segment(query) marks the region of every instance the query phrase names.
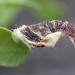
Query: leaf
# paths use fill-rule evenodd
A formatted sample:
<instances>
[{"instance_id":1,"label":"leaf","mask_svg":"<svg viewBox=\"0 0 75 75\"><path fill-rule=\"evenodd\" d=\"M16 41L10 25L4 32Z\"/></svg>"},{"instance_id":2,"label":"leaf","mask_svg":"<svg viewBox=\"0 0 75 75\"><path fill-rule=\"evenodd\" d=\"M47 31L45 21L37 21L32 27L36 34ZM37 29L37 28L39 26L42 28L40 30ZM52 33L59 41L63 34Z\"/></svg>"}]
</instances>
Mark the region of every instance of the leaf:
<instances>
[{"instance_id":1,"label":"leaf","mask_svg":"<svg viewBox=\"0 0 75 75\"><path fill-rule=\"evenodd\" d=\"M24 63L24 62L28 57L31 51L31 48L24 42L20 39L19 38L17 43L13 41L12 37L11 33L12 35L12 31L9 30L5 28L1 27L0 28L0 65L3 66L13 67L18 66Z\"/></svg>"}]
</instances>

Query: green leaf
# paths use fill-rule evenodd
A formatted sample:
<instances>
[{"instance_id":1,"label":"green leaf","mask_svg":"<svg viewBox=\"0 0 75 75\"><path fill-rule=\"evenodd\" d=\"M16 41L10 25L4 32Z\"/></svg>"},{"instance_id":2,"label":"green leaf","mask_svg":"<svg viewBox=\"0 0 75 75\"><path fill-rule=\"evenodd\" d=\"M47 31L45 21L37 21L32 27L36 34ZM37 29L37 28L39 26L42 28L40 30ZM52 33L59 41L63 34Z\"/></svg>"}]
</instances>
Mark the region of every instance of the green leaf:
<instances>
[{"instance_id":1,"label":"green leaf","mask_svg":"<svg viewBox=\"0 0 75 75\"><path fill-rule=\"evenodd\" d=\"M0 27L0 65L3 66L13 67L18 66L24 63L24 62L28 57L31 51L31 49L29 45L28 45L20 39L19 38L17 43L13 41L12 36L12 31L9 30L5 28Z\"/></svg>"}]
</instances>

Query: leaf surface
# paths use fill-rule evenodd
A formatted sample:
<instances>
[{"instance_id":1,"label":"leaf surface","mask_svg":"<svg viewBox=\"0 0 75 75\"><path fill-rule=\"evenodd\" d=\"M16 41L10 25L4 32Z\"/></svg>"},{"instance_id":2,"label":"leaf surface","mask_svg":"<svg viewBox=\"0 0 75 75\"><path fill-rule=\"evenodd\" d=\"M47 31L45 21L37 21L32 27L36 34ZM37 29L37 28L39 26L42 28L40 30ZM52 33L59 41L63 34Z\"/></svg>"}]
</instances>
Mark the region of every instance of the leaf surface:
<instances>
[{"instance_id":1,"label":"leaf surface","mask_svg":"<svg viewBox=\"0 0 75 75\"><path fill-rule=\"evenodd\" d=\"M12 37L11 33L12 35L12 31L9 30L5 28L0 27L0 65L3 66L13 67L23 64L21 63L25 63L24 62L28 57L31 51L31 48L24 42L20 39L19 39L17 43L13 41Z\"/></svg>"}]
</instances>

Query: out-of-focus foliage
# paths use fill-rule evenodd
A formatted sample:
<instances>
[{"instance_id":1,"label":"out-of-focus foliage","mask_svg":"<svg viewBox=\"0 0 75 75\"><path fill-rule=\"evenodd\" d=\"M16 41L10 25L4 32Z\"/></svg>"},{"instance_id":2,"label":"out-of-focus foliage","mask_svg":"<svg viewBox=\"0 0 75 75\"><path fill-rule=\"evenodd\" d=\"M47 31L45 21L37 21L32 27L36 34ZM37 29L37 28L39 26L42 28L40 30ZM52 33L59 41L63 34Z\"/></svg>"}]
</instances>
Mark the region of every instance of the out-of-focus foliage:
<instances>
[{"instance_id":1,"label":"out-of-focus foliage","mask_svg":"<svg viewBox=\"0 0 75 75\"><path fill-rule=\"evenodd\" d=\"M16 40L17 40L19 41L15 42L14 41L12 38L12 32L9 30L5 28L1 27L0 28L0 66L4 66L13 67L21 65L23 62L24 64L24 62L28 57L31 51L30 47L18 37L19 38L16 38L18 36L16 35L13 37L17 39Z\"/></svg>"},{"instance_id":2,"label":"out-of-focus foliage","mask_svg":"<svg viewBox=\"0 0 75 75\"><path fill-rule=\"evenodd\" d=\"M9 25L13 20L15 17L16 16L17 18L18 13L21 9L20 8L13 5L11 5L11 2L10 4L8 0L0 0L0 26L6 27L9 26ZM10 0L10 1L11 1L12 0Z\"/></svg>"},{"instance_id":3,"label":"out-of-focus foliage","mask_svg":"<svg viewBox=\"0 0 75 75\"><path fill-rule=\"evenodd\" d=\"M64 13L65 15L64 8L65 7L61 6L62 5L51 0L32 0L34 1L38 4L35 5L39 5L37 7L37 9L35 13L38 17L38 19L41 19L46 21L47 20L59 19L63 18Z\"/></svg>"},{"instance_id":4,"label":"out-of-focus foliage","mask_svg":"<svg viewBox=\"0 0 75 75\"><path fill-rule=\"evenodd\" d=\"M13 18L14 20L16 16L17 17L22 8L27 7L32 8L35 12L35 13L39 19L49 20L52 19L57 19L61 18L64 12L63 13L63 9L59 4L55 3L51 0L0 0L0 26L6 27L10 25L9 24L13 21Z\"/></svg>"}]
</instances>

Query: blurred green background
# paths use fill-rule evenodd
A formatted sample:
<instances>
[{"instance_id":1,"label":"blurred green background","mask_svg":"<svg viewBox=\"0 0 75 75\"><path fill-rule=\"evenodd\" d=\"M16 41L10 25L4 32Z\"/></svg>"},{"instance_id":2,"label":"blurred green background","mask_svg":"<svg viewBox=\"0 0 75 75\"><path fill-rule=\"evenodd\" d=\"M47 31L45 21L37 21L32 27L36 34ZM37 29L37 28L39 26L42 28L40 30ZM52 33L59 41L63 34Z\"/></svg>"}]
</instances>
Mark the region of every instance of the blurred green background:
<instances>
[{"instance_id":1,"label":"blurred green background","mask_svg":"<svg viewBox=\"0 0 75 75\"><path fill-rule=\"evenodd\" d=\"M0 26L5 27L11 26L11 25L15 20L20 14L23 10L28 8L32 14L32 16L33 14L35 18L40 21L46 21L56 19L63 19L64 15L66 14L66 10L63 4L56 0L0 0Z\"/></svg>"}]
</instances>

